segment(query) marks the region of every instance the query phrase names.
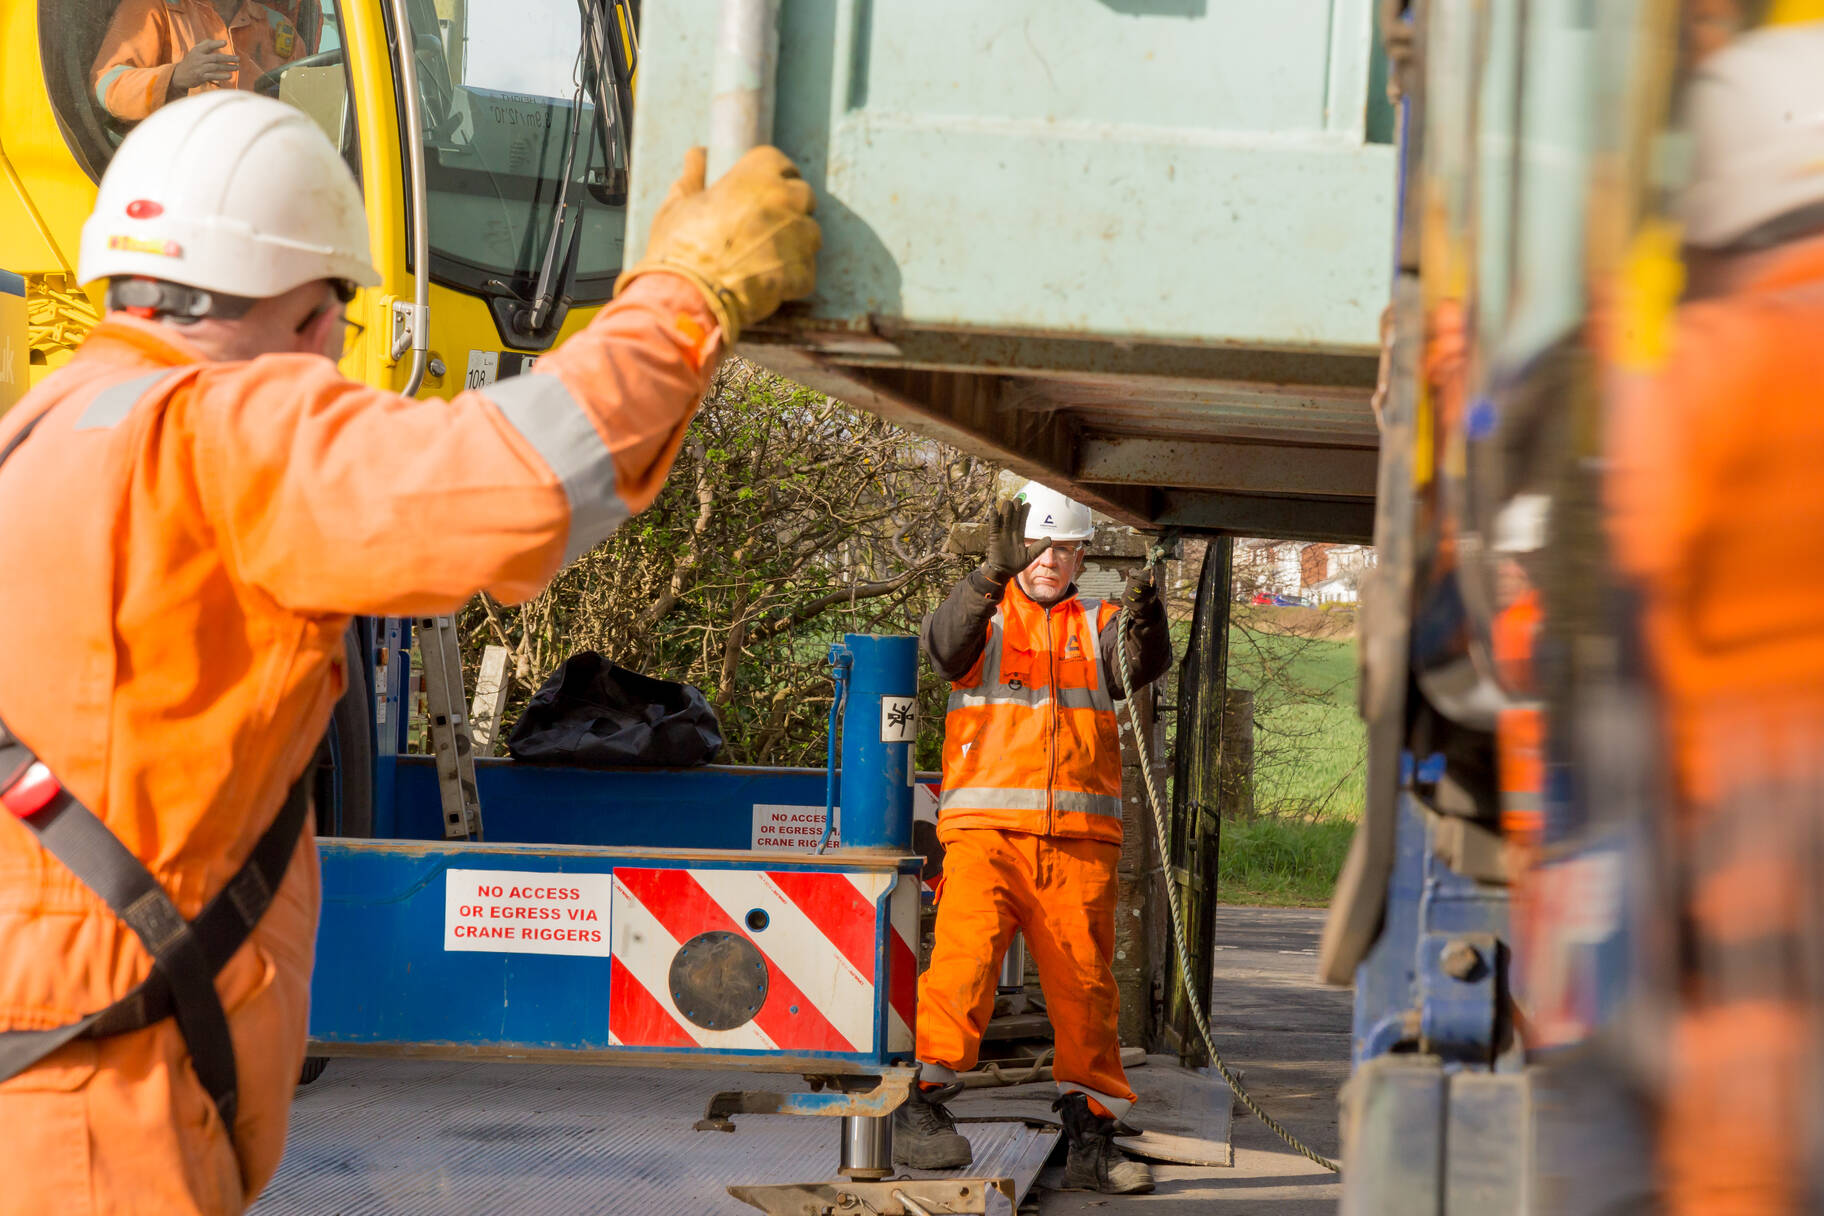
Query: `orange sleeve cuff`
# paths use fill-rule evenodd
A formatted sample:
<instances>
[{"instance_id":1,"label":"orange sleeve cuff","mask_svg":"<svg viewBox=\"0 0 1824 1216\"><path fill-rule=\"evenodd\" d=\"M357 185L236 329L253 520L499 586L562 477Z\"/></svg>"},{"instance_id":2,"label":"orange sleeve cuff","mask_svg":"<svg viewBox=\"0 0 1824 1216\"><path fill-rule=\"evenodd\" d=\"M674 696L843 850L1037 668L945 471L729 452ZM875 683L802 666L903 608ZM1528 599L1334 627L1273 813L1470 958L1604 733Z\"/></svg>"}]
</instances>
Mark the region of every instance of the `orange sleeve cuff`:
<instances>
[{"instance_id":1,"label":"orange sleeve cuff","mask_svg":"<svg viewBox=\"0 0 1824 1216\"><path fill-rule=\"evenodd\" d=\"M656 309L672 333L684 347L696 370L701 371L716 364L724 346L724 335L717 317L704 299L701 290L683 276L664 271L654 271L643 274L628 285L613 303L647 306Z\"/></svg>"}]
</instances>

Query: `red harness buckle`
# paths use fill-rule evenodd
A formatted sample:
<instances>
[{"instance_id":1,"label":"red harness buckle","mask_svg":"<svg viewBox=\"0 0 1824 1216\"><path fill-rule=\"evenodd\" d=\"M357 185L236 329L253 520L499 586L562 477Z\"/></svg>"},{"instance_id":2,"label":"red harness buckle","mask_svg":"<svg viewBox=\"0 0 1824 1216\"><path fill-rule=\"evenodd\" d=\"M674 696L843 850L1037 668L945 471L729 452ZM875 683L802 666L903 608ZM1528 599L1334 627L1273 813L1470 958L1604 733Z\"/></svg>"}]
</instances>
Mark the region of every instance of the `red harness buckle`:
<instances>
[{"instance_id":1,"label":"red harness buckle","mask_svg":"<svg viewBox=\"0 0 1824 1216\"><path fill-rule=\"evenodd\" d=\"M42 761L34 761L7 789L0 793L0 805L13 815L23 819L43 809L63 790L61 784Z\"/></svg>"}]
</instances>

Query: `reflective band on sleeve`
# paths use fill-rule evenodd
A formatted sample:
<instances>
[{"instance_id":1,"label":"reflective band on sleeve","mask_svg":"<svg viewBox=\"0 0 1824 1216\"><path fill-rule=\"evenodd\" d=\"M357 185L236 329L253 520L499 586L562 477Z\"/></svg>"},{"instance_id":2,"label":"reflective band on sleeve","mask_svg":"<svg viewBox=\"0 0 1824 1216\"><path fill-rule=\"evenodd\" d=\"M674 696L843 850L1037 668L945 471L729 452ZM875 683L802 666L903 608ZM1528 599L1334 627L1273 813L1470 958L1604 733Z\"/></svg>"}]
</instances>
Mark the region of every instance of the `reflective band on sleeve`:
<instances>
[{"instance_id":1,"label":"reflective band on sleeve","mask_svg":"<svg viewBox=\"0 0 1824 1216\"><path fill-rule=\"evenodd\" d=\"M555 375L532 372L498 381L479 391L495 402L506 419L535 449L561 482L570 507L570 528L563 561L566 565L590 550L630 516L618 494L612 456L586 410Z\"/></svg>"},{"instance_id":2,"label":"reflective band on sleeve","mask_svg":"<svg viewBox=\"0 0 1824 1216\"><path fill-rule=\"evenodd\" d=\"M172 369L168 367L114 384L100 390L76 421L73 430L111 429L125 419L135 405L156 385L172 374Z\"/></svg>"},{"instance_id":3,"label":"reflective band on sleeve","mask_svg":"<svg viewBox=\"0 0 1824 1216\"><path fill-rule=\"evenodd\" d=\"M98 102L106 108L107 102L107 93L113 82L130 69L131 65L123 64L113 67L106 72L97 80L95 91Z\"/></svg>"}]
</instances>

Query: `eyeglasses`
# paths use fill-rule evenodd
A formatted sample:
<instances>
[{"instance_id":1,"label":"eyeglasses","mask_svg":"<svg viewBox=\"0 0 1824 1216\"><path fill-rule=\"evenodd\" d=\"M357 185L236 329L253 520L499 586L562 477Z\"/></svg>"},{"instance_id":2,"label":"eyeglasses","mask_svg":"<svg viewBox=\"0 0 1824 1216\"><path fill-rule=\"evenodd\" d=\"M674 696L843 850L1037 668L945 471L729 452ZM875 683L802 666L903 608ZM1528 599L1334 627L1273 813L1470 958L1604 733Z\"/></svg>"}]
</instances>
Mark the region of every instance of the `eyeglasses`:
<instances>
[{"instance_id":1,"label":"eyeglasses","mask_svg":"<svg viewBox=\"0 0 1824 1216\"><path fill-rule=\"evenodd\" d=\"M1053 541L1048 552L1056 553L1064 557L1077 556L1085 550L1085 541Z\"/></svg>"},{"instance_id":2,"label":"eyeglasses","mask_svg":"<svg viewBox=\"0 0 1824 1216\"><path fill-rule=\"evenodd\" d=\"M366 326L351 319L344 313L339 319L343 329L338 354L345 353L351 343L357 341L365 334ZM330 280L337 299L344 308L354 299L357 290L356 285L345 280ZM324 304L313 310L295 327L299 335L329 310L330 305Z\"/></svg>"},{"instance_id":3,"label":"eyeglasses","mask_svg":"<svg viewBox=\"0 0 1824 1216\"><path fill-rule=\"evenodd\" d=\"M347 351L350 344L360 339L367 329L364 325L349 318L345 314L338 319L342 329L341 342L337 350L338 358ZM297 332L301 333L312 324L328 310L328 306L324 306L310 313L297 328Z\"/></svg>"}]
</instances>

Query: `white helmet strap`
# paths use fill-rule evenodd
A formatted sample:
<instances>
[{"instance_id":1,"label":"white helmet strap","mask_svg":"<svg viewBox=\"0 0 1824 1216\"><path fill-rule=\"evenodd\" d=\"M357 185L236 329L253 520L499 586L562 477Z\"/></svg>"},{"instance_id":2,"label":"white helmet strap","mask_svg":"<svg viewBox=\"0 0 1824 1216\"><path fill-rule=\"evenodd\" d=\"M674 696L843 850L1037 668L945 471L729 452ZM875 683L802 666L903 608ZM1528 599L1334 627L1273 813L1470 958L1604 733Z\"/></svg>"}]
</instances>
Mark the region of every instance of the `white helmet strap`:
<instances>
[{"instance_id":1,"label":"white helmet strap","mask_svg":"<svg viewBox=\"0 0 1824 1216\"><path fill-rule=\"evenodd\" d=\"M1730 243L1718 252L1733 253L1749 253L1761 251L1824 232L1824 201L1790 211L1766 221Z\"/></svg>"},{"instance_id":2,"label":"white helmet strap","mask_svg":"<svg viewBox=\"0 0 1824 1216\"><path fill-rule=\"evenodd\" d=\"M208 317L231 320L243 317L256 302L254 298L204 290L181 284L141 277L115 277L108 282L107 305L110 310L139 310L153 316L166 318L178 324L190 324Z\"/></svg>"}]
</instances>

